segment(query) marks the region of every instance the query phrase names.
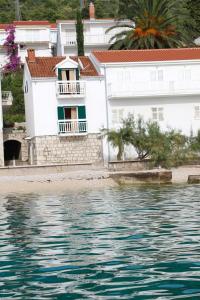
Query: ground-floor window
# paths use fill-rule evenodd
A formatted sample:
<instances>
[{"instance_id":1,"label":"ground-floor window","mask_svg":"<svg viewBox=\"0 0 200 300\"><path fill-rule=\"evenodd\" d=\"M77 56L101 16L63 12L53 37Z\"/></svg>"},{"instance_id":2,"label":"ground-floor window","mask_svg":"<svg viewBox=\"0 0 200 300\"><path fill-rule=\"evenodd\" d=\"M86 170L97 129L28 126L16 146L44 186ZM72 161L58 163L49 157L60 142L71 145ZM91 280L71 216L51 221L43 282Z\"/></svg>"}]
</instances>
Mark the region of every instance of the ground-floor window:
<instances>
[{"instance_id":1,"label":"ground-floor window","mask_svg":"<svg viewBox=\"0 0 200 300\"><path fill-rule=\"evenodd\" d=\"M153 107L151 108L152 112L152 117L153 121L163 121L164 119L164 111L163 107Z\"/></svg>"},{"instance_id":2,"label":"ground-floor window","mask_svg":"<svg viewBox=\"0 0 200 300\"><path fill-rule=\"evenodd\" d=\"M194 109L194 119L196 120L200 120L200 106L195 106Z\"/></svg>"}]
</instances>

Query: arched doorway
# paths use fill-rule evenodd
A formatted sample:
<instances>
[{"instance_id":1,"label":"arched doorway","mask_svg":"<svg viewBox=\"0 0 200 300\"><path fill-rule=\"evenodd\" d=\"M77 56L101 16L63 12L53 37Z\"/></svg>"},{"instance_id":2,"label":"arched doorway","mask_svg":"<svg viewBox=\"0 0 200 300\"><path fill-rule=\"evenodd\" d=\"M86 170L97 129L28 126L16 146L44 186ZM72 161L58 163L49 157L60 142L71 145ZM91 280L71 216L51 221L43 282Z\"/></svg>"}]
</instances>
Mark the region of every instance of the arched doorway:
<instances>
[{"instance_id":1,"label":"arched doorway","mask_svg":"<svg viewBox=\"0 0 200 300\"><path fill-rule=\"evenodd\" d=\"M20 160L21 158L21 143L19 141L15 140L8 140L4 142L4 159L6 163L6 161L15 160Z\"/></svg>"}]
</instances>

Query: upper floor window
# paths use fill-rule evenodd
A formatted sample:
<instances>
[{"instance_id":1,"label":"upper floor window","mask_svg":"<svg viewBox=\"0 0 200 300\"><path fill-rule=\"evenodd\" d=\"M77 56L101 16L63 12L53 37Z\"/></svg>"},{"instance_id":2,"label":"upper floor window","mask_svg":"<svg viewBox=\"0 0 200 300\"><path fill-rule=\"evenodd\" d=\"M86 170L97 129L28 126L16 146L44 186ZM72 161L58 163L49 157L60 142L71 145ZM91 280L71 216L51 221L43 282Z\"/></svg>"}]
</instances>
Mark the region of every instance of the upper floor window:
<instances>
[{"instance_id":1,"label":"upper floor window","mask_svg":"<svg viewBox=\"0 0 200 300\"><path fill-rule=\"evenodd\" d=\"M194 117L196 120L200 120L200 106L195 106L194 109Z\"/></svg>"},{"instance_id":2,"label":"upper floor window","mask_svg":"<svg viewBox=\"0 0 200 300\"><path fill-rule=\"evenodd\" d=\"M164 70L158 70L160 69L151 71L150 75L151 79L151 81L163 81L164 76L163 71Z\"/></svg>"},{"instance_id":3,"label":"upper floor window","mask_svg":"<svg viewBox=\"0 0 200 300\"><path fill-rule=\"evenodd\" d=\"M74 81L79 80L79 72L78 68L76 69L58 69L58 80L67 81Z\"/></svg>"},{"instance_id":4,"label":"upper floor window","mask_svg":"<svg viewBox=\"0 0 200 300\"><path fill-rule=\"evenodd\" d=\"M26 80L24 88L24 93L28 93L28 82Z\"/></svg>"},{"instance_id":5,"label":"upper floor window","mask_svg":"<svg viewBox=\"0 0 200 300\"><path fill-rule=\"evenodd\" d=\"M185 69L184 72L184 80L191 80L191 70L189 69Z\"/></svg>"},{"instance_id":6,"label":"upper floor window","mask_svg":"<svg viewBox=\"0 0 200 300\"><path fill-rule=\"evenodd\" d=\"M164 111L163 107L153 107L152 110L152 119L155 121L163 121L164 119Z\"/></svg>"}]
</instances>

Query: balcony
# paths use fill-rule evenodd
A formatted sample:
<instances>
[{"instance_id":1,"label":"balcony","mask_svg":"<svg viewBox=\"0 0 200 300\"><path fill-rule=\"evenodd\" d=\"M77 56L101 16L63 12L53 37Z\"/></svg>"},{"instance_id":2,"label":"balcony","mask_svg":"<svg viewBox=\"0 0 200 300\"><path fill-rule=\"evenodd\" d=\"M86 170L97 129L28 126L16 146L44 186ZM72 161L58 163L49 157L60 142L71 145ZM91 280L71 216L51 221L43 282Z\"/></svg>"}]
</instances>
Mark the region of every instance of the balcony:
<instances>
[{"instance_id":1,"label":"balcony","mask_svg":"<svg viewBox=\"0 0 200 300\"><path fill-rule=\"evenodd\" d=\"M108 84L108 99L117 99L123 97L127 98L142 97L149 97L153 96L155 97L164 96L195 95L200 95L200 81L167 81L145 82L128 82L120 85L114 84Z\"/></svg>"},{"instance_id":2,"label":"balcony","mask_svg":"<svg viewBox=\"0 0 200 300\"><path fill-rule=\"evenodd\" d=\"M13 102L13 98L12 93L11 91L2 91L2 105L5 106L11 106Z\"/></svg>"},{"instance_id":3,"label":"balcony","mask_svg":"<svg viewBox=\"0 0 200 300\"><path fill-rule=\"evenodd\" d=\"M74 136L85 135L87 134L87 120L85 119L72 119L68 120L59 120L58 123L58 131L60 135Z\"/></svg>"},{"instance_id":4,"label":"balcony","mask_svg":"<svg viewBox=\"0 0 200 300\"><path fill-rule=\"evenodd\" d=\"M57 96L63 98L69 97L78 98L76 97L81 98L85 97L85 82L83 81L57 81Z\"/></svg>"},{"instance_id":5,"label":"balcony","mask_svg":"<svg viewBox=\"0 0 200 300\"><path fill-rule=\"evenodd\" d=\"M16 42L19 43L44 43L42 42L48 43L50 40L50 34L48 30L39 30L35 29L31 30L28 29L24 30L19 30L19 28L16 32Z\"/></svg>"},{"instance_id":6,"label":"balcony","mask_svg":"<svg viewBox=\"0 0 200 300\"><path fill-rule=\"evenodd\" d=\"M109 43L110 38L114 35L110 34L103 34L97 35L85 34L84 37L84 45L88 46L91 45L108 45ZM66 35L64 39L64 44L67 46L77 46L76 35Z\"/></svg>"}]
</instances>

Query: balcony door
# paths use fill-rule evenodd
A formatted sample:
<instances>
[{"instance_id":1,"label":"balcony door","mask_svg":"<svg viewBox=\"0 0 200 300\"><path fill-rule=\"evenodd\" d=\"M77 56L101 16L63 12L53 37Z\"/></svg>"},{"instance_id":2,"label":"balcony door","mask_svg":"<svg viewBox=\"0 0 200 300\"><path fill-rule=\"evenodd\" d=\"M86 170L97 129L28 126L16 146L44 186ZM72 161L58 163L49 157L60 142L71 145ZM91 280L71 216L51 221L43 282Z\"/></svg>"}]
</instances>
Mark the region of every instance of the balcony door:
<instances>
[{"instance_id":1,"label":"balcony door","mask_svg":"<svg viewBox=\"0 0 200 300\"><path fill-rule=\"evenodd\" d=\"M64 81L74 81L79 80L79 70L77 69L58 69L58 79Z\"/></svg>"},{"instance_id":2,"label":"balcony door","mask_svg":"<svg viewBox=\"0 0 200 300\"><path fill-rule=\"evenodd\" d=\"M75 106L73 107L58 107L58 119L59 133L70 133L68 134L77 133L86 133L87 131L86 111L85 106Z\"/></svg>"},{"instance_id":3,"label":"balcony door","mask_svg":"<svg viewBox=\"0 0 200 300\"><path fill-rule=\"evenodd\" d=\"M78 119L77 108L78 107L64 107L64 116L66 120L71 120L71 119L75 120L73 119Z\"/></svg>"},{"instance_id":4,"label":"balcony door","mask_svg":"<svg viewBox=\"0 0 200 300\"><path fill-rule=\"evenodd\" d=\"M72 81L76 80L76 76L75 71L74 69L65 70L64 68L61 72L61 76L63 81Z\"/></svg>"}]
</instances>

